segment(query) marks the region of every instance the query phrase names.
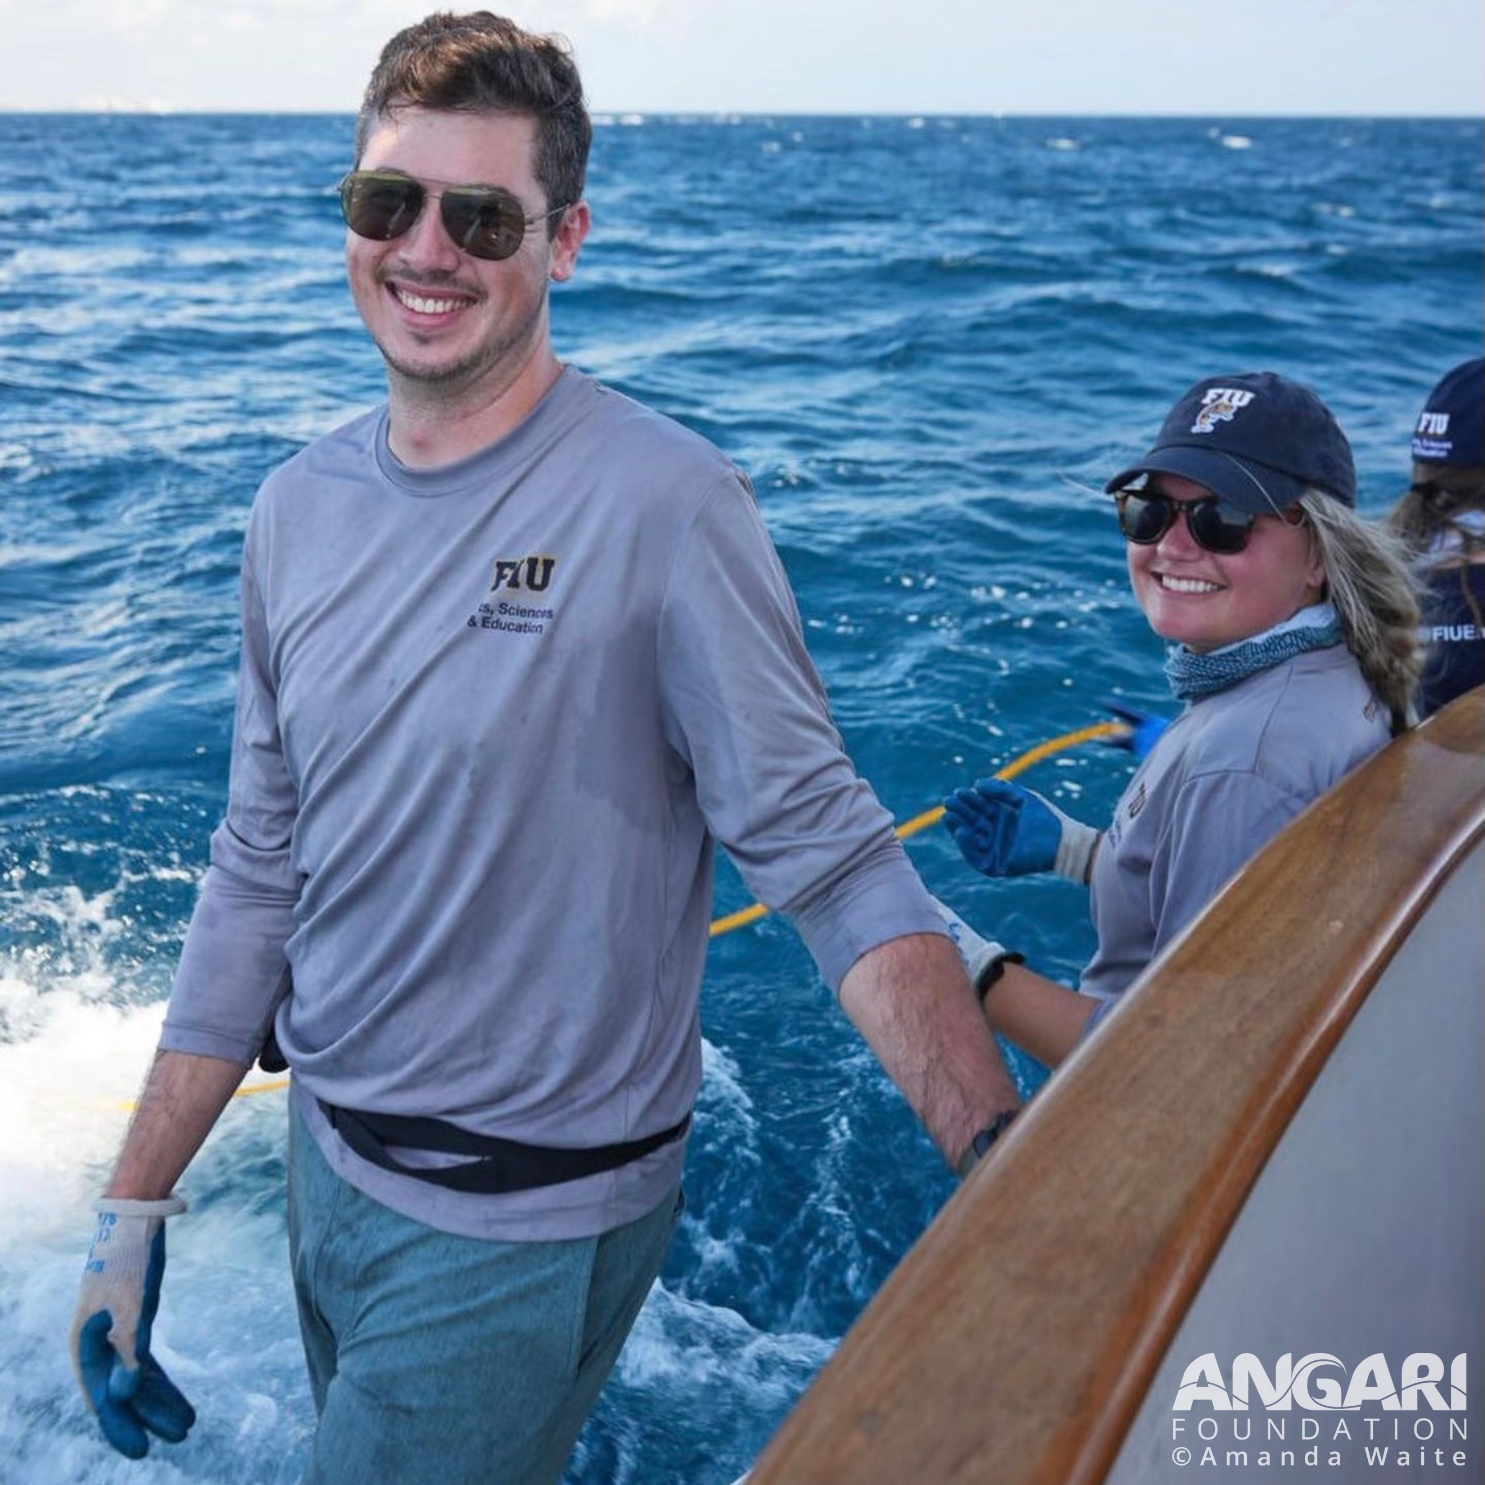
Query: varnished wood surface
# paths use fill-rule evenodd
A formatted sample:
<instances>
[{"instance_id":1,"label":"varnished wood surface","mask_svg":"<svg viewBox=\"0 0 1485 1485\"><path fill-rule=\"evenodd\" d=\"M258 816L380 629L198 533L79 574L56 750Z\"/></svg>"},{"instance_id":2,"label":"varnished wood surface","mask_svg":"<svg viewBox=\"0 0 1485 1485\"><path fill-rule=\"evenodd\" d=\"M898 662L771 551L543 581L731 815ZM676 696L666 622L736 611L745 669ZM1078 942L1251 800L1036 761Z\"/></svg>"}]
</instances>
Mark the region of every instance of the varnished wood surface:
<instances>
[{"instance_id":1,"label":"varnished wood surface","mask_svg":"<svg viewBox=\"0 0 1485 1485\"><path fill-rule=\"evenodd\" d=\"M1485 838L1485 690L1477 690L1379 754L1294 822L1233 881L1033 1102L993 1157L967 1181L899 1266L781 1428L750 1477L749 1485L1085 1485L1103 1480L1166 1347L1263 1164L1377 977L1455 865Z\"/></svg>"}]
</instances>

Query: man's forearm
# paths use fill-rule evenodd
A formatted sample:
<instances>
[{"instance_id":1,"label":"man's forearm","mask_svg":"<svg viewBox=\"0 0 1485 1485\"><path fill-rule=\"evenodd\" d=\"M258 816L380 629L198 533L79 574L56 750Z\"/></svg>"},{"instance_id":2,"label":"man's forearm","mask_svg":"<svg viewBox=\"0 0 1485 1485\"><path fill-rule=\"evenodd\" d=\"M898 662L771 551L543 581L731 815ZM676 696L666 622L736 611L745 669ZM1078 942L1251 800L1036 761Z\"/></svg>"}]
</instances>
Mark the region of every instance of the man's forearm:
<instances>
[{"instance_id":1,"label":"man's forearm","mask_svg":"<svg viewBox=\"0 0 1485 1485\"><path fill-rule=\"evenodd\" d=\"M1001 1112L1020 1102L950 939L936 934L914 934L887 941L861 957L845 976L840 989L840 1004L919 1116L950 1165L954 1167L975 1136Z\"/></svg>"},{"instance_id":2,"label":"man's forearm","mask_svg":"<svg viewBox=\"0 0 1485 1485\"><path fill-rule=\"evenodd\" d=\"M246 1070L244 1066L221 1059L177 1052L158 1052L133 1117L105 1196L155 1200L168 1195L216 1122Z\"/></svg>"}]
</instances>

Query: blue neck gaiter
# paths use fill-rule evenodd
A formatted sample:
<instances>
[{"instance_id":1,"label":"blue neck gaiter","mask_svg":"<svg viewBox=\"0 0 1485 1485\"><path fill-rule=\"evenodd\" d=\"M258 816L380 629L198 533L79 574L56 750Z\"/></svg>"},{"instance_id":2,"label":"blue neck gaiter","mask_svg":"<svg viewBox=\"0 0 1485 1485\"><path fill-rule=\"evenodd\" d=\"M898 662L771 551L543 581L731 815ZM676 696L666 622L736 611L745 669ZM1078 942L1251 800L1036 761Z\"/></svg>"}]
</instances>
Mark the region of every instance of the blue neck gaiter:
<instances>
[{"instance_id":1,"label":"blue neck gaiter","mask_svg":"<svg viewBox=\"0 0 1485 1485\"><path fill-rule=\"evenodd\" d=\"M1196 653L1179 644L1169 648L1164 672L1176 698L1185 701L1214 694L1309 650L1327 648L1343 642L1344 634L1337 614L1329 603L1308 606L1290 619L1258 635L1211 652Z\"/></svg>"}]
</instances>

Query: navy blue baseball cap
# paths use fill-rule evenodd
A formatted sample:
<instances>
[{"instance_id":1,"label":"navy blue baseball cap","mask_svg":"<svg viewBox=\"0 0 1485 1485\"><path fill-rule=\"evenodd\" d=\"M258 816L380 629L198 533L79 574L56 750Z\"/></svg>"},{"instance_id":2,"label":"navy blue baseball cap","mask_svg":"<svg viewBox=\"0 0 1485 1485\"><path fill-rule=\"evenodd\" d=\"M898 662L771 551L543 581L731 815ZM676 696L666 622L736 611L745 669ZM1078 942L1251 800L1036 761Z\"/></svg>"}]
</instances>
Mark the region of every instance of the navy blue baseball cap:
<instances>
[{"instance_id":1,"label":"navy blue baseball cap","mask_svg":"<svg viewBox=\"0 0 1485 1485\"><path fill-rule=\"evenodd\" d=\"M1249 514L1282 514L1308 489L1317 489L1349 507L1354 507L1356 490L1355 466L1349 442L1331 413L1312 390L1270 371L1211 377L1198 382L1183 395L1167 417L1152 448L1139 463L1118 473L1105 487L1108 492L1118 491L1140 476L1163 472L1190 479Z\"/></svg>"},{"instance_id":2,"label":"navy blue baseball cap","mask_svg":"<svg viewBox=\"0 0 1485 1485\"><path fill-rule=\"evenodd\" d=\"M1411 444L1413 460L1421 462L1458 466L1479 466L1485 463L1485 451L1482 447L1482 423L1485 419L1485 359L1474 359L1458 365L1444 376L1430 394L1417 423Z\"/></svg>"}]
</instances>

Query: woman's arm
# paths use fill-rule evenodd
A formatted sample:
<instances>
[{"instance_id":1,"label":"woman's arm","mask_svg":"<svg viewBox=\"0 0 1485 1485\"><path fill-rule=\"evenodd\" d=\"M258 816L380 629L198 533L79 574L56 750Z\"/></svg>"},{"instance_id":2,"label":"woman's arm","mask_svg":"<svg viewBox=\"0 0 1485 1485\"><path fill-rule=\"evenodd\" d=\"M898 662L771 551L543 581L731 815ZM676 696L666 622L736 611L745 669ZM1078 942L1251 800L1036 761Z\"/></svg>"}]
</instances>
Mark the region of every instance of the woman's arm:
<instances>
[{"instance_id":1,"label":"woman's arm","mask_svg":"<svg viewBox=\"0 0 1485 1485\"><path fill-rule=\"evenodd\" d=\"M1056 1067L1075 1047L1088 1020L1101 1003L1097 999L1077 993L1018 964L1006 962L999 978L988 990L983 1001L985 1016L993 1029L1049 1067Z\"/></svg>"}]
</instances>

